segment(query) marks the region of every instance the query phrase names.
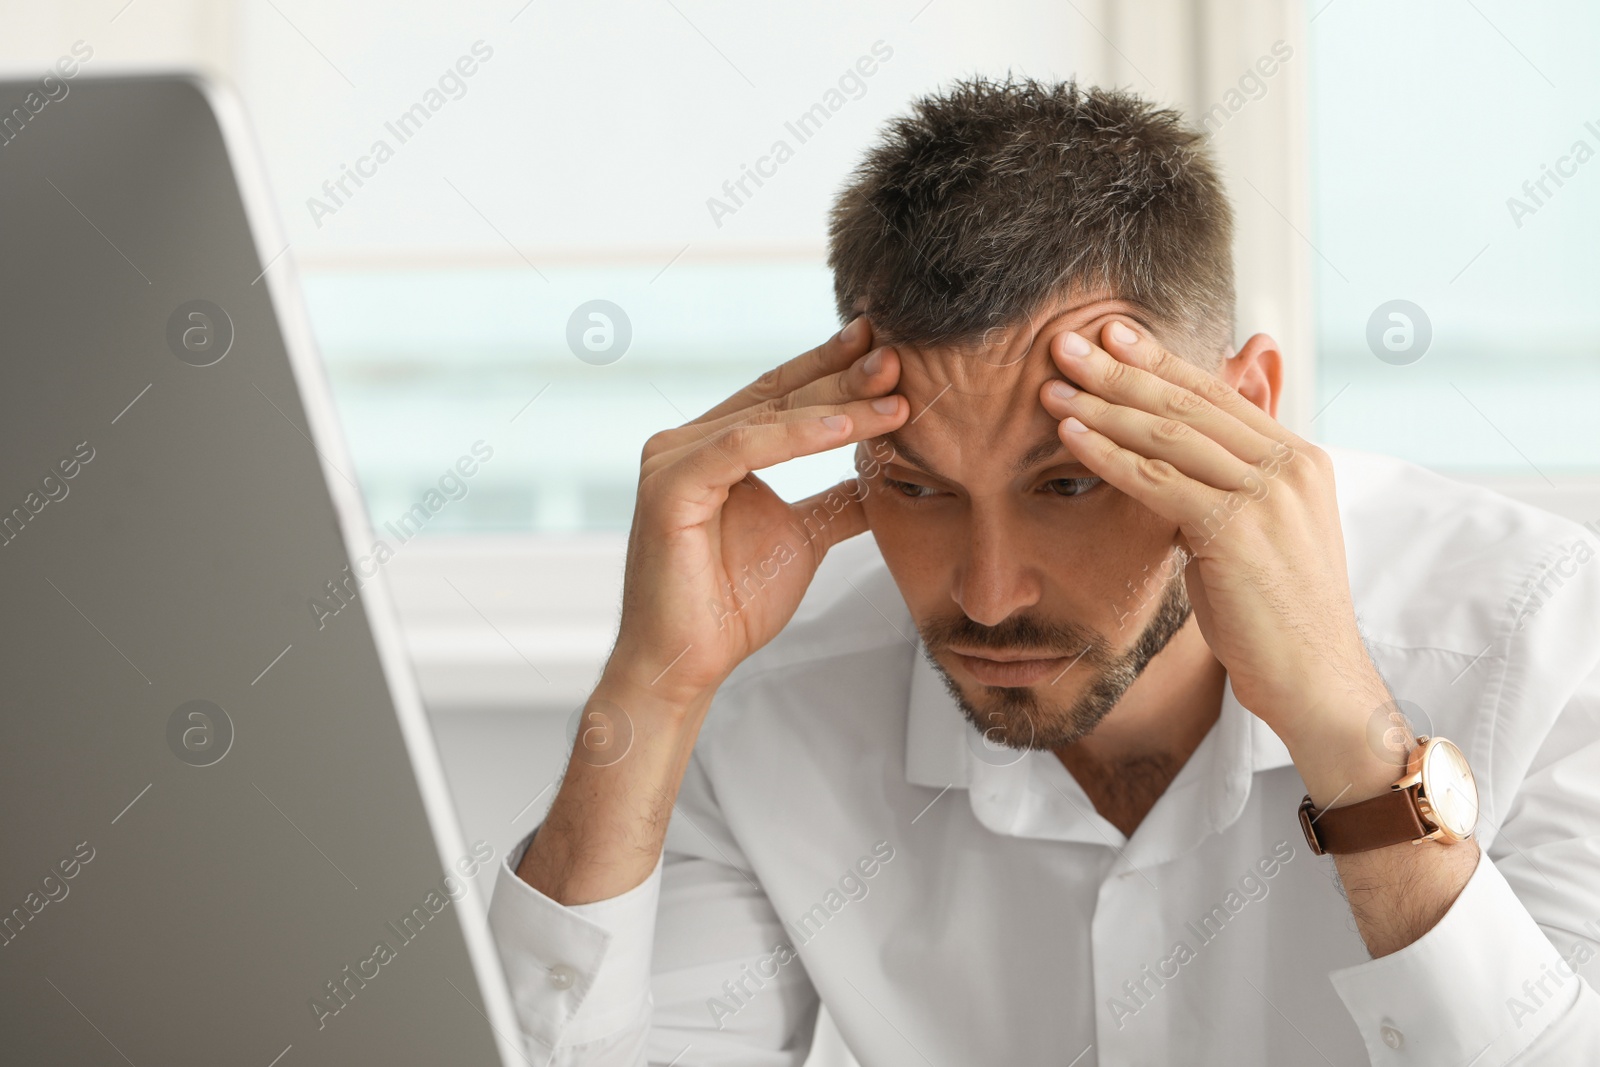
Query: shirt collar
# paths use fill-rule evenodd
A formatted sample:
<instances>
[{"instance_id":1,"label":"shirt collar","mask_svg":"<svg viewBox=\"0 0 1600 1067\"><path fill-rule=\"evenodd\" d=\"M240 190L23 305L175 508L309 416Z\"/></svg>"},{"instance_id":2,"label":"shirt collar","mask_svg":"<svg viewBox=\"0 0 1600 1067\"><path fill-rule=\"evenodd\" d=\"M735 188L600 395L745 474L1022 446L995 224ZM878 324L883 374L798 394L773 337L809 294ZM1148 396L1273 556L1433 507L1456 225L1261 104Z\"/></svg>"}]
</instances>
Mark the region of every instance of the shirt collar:
<instances>
[{"instance_id":1,"label":"shirt collar","mask_svg":"<svg viewBox=\"0 0 1600 1067\"><path fill-rule=\"evenodd\" d=\"M942 790L948 788L973 789L975 780L997 786L996 793L1011 793L1020 813L1024 779L1049 782L1076 809L1082 809L1083 826L1052 832L1025 813L1005 821L1004 831L1028 836L1073 837L1086 830L1084 840L1101 840L1117 832L1095 813L1076 783L1050 751L1033 751L998 760L962 714L918 640L913 658L907 710L906 773L908 783ZM1183 805L1191 814L1171 813L1191 823L1187 831L1221 830L1237 819L1247 802L1254 773L1292 764L1287 748L1266 724L1239 704L1228 678L1224 685L1218 720L1172 785L1199 786L1208 802L1203 805ZM1016 790L1007 789L1005 782L1018 784ZM975 812L982 802L974 798ZM994 800L994 792L981 799Z\"/></svg>"}]
</instances>

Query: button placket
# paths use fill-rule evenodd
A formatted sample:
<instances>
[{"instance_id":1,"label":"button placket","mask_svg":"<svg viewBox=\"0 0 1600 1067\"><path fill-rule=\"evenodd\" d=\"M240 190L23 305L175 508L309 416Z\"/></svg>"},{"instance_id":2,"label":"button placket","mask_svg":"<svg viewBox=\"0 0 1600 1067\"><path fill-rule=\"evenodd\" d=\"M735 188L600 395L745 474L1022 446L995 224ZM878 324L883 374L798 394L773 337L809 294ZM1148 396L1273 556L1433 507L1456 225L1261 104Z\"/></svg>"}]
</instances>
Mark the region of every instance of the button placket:
<instances>
[{"instance_id":1,"label":"button placket","mask_svg":"<svg viewBox=\"0 0 1600 1067\"><path fill-rule=\"evenodd\" d=\"M1160 991L1150 987L1139 970L1142 964L1161 955L1152 933L1158 926L1145 920L1160 908L1157 891L1124 856L1118 856L1103 879L1091 925L1092 965L1095 988L1096 1057L1102 1062L1144 1064L1160 1043L1162 1026L1157 1017L1165 1012Z\"/></svg>"}]
</instances>

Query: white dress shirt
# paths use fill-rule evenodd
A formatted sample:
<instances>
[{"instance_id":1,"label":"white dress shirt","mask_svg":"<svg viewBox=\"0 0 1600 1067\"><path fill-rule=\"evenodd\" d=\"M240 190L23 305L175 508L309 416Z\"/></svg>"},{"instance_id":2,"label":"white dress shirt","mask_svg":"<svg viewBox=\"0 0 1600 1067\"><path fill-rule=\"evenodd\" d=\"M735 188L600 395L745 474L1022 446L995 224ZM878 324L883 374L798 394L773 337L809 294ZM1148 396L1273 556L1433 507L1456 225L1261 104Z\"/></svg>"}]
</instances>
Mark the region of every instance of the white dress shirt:
<instances>
[{"instance_id":1,"label":"white dress shirt","mask_svg":"<svg viewBox=\"0 0 1600 1067\"><path fill-rule=\"evenodd\" d=\"M1469 758L1480 787L1482 859L1445 918L1409 947L1369 960L1329 858L1310 853L1296 817L1304 786L1281 741L1225 688L1219 719L1131 837L1109 824L1053 753L992 749L966 722L921 653L912 619L869 536L835 548L789 627L736 671L714 699L671 822L663 861L643 884L609 901L563 908L514 876L521 847L502 865L490 915L533 1064L802 1065L822 1002L861 1065L1140 1067L1166 1065L1600 1065L1600 998L1581 976L1600 945L1600 571L1586 527L1391 458L1331 447L1357 617L1374 661L1397 697L1420 709L1418 730L1452 738Z\"/></svg>"}]
</instances>

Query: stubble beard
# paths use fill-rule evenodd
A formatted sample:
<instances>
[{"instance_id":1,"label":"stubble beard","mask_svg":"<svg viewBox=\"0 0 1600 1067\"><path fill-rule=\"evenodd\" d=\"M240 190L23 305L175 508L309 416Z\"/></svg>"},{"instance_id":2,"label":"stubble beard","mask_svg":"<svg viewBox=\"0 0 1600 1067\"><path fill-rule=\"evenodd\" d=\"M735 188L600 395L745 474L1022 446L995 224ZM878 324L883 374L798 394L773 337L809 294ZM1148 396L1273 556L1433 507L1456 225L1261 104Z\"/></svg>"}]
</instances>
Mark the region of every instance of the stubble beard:
<instances>
[{"instance_id":1,"label":"stubble beard","mask_svg":"<svg viewBox=\"0 0 1600 1067\"><path fill-rule=\"evenodd\" d=\"M1044 623L1022 616L994 628L982 627L964 618L922 626L923 653L968 721L992 744L1014 749L1053 749L1081 740L1094 730L1153 659L1183 627L1192 611L1181 570L1167 582L1158 607L1131 647L1119 654L1099 632L1083 626ZM978 696L970 699L947 669L929 652L953 643L976 649L1024 648L1035 651L1054 650L1072 663L1052 681L1021 687L980 685ZM1068 704L1052 698L1061 679L1089 674L1092 680L1077 698Z\"/></svg>"}]
</instances>

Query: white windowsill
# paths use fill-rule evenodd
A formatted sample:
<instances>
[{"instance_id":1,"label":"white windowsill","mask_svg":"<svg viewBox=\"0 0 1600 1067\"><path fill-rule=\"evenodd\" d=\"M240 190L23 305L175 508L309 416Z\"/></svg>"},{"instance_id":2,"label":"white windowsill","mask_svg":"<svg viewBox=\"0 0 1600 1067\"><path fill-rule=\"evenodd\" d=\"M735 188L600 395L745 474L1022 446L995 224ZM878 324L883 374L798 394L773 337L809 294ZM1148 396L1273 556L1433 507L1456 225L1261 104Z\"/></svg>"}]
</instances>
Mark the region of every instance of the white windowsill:
<instances>
[{"instance_id":1,"label":"white windowsill","mask_svg":"<svg viewBox=\"0 0 1600 1067\"><path fill-rule=\"evenodd\" d=\"M618 618L626 535L606 533L559 537L493 535L421 539L408 543L385 568L410 657L426 706L436 714L463 711L525 711L569 714L585 700L611 647Z\"/></svg>"}]
</instances>

